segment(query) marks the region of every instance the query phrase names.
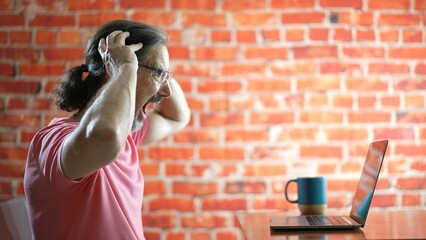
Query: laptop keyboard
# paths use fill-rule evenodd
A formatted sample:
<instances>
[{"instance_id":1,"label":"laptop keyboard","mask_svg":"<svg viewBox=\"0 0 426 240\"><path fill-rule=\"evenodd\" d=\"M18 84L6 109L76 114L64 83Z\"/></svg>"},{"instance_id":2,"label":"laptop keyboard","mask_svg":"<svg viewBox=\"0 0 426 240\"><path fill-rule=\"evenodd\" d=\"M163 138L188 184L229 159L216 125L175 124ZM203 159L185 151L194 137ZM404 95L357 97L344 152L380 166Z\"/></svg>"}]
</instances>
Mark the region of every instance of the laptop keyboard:
<instances>
[{"instance_id":1,"label":"laptop keyboard","mask_svg":"<svg viewBox=\"0 0 426 240\"><path fill-rule=\"evenodd\" d=\"M347 218L339 216L305 216L305 218L310 226L318 226L337 225L350 225L352 224Z\"/></svg>"}]
</instances>

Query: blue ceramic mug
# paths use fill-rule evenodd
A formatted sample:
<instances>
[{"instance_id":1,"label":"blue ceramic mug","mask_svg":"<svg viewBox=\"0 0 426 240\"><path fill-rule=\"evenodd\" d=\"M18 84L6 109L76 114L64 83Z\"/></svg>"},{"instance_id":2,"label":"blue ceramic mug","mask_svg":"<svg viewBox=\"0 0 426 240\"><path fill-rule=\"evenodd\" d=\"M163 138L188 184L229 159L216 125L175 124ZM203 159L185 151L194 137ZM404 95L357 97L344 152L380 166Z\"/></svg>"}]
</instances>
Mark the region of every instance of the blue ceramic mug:
<instances>
[{"instance_id":1,"label":"blue ceramic mug","mask_svg":"<svg viewBox=\"0 0 426 240\"><path fill-rule=\"evenodd\" d=\"M326 187L326 181L325 177L301 177L289 180L286 184L285 189L285 196L288 202L293 203L297 203L300 211L302 215L319 215L323 214L327 206ZM288 188L291 182L297 183L297 200L290 200L288 196Z\"/></svg>"}]
</instances>

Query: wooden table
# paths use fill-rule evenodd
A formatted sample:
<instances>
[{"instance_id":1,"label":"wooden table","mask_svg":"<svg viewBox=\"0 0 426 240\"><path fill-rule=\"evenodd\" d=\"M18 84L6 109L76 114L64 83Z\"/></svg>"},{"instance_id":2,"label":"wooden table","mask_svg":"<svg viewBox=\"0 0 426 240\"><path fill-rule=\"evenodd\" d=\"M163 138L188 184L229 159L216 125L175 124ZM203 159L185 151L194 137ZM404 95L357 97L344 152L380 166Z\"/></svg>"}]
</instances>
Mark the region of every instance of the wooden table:
<instances>
[{"instance_id":1,"label":"wooden table","mask_svg":"<svg viewBox=\"0 0 426 240\"><path fill-rule=\"evenodd\" d=\"M248 240L260 240L299 239L325 239L329 240L336 239L345 239L349 240L354 239L426 239L426 210L384 211L370 211L364 229L349 230L309 231L274 231L269 228L269 220L271 216L275 216L296 215L293 213L280 212L258 213L238 213L237 216L243 235Z\"/></svg>"}]
</instances>

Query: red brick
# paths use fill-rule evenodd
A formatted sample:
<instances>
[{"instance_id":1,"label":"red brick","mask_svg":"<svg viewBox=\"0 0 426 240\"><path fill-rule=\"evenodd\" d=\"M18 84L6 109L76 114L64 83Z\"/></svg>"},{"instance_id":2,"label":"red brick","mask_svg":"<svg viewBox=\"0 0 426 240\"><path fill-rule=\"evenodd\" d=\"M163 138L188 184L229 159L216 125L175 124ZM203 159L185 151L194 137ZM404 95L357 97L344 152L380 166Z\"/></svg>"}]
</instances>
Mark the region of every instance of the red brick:
<instances>
[{"instance_id":1,"label":"red brick","mask_svg":"<svg viewBox=\"0 0 426 240\"><path fill-rule=\"evenodd\" d=\"M39 93L41 88L41 86L40 82L25 81L21 80L15 80L0 80L0 93L23 93L32 94Z\"/></svg>"},{"instance_id":2,"label":"red brick","mask_svg":"<svg viewBox=\"0 0 426 240\"><path fill-rule=\"evenodd\" d=\"M271 69L272 73L277 74L282 74L294 76L294 75L298 75L313 74L315 71L315 65L311 62L290 62L290 64L287 60L287 62L275 62L271 64Z\"/></svg>"},{"instance_id":3,"label":"red brick","mask_svg":"<svg viewBox=\"0 0 426 240\"><path fill-rule=\"evenodd\" d=\"M290 123L294 122L295 117L294 112L266 112L262 111L264 112L253 112L250 117L250 124L253 125L260 124L267 125L285 123Z\"/></svg>"},{"instance_id":4,"label":"red brick","mask_svg":"<svg viewBox=\"0 0 426 240\"><path fill-rule=\"evenodd\" d=\"M164 239L169 240L185 240L185 233L183 232L167 232L166 238Z\"/></svg>"},{"instance_id":5,"label":"red brick","mask_svg":"<svg viewBox=\"0 0 426 240\"><path fill-rule=\"evenodd\" d=\"M343 114L339 112L301 112L300 115L300 121L304 123L341 123L343 120Z\"/></svg>"},{"instance_id":6,"label":"red brick","mask_svg":"<svg viewBox=\"0 0 426 240\"><path fill-rule=\"evenodd\" d=\"M339 90L340 88L340 82L338 78L336 77L331 77L323 76L325 77L317 78L306 78L302 79L302 78L298 79L297 84L297 90L300 91L304 92L309 91L320 91L335 90Z\"/></svg>"},{"instance_id":7,"label":"red brick","mask_svg":"<svg viewBox=\"0 0 426 240\"><path fill-rule=\"evenodd\" d=\"M395 153L396 155L411 156L422 156L426 155L426 145L420 145L422 144L414 145L404 145L400 144L402 145L397 145L395 148ZM424 178L423 180L425 180Z\"/></svg>"},{"instance_id":8,"label":"red brick","mask_svg":"<svg viewBox=\"0 0 426 240\"><path fill-rule=\"evenodd\" d=\"M3 59L21 60L32 61L38 60L39 56L39 52L33 48L16 47L12 47L8 46L10 47L0 47L0 58Z\"/></svg>"},{"instance_id":9,"label":"red brick","mask_svg":"<svg viewBox=\"0 0 426 240\"><path fill-rule=\"evenodd\" d=\"M19 44L28 43L28 45L31 41L31 32L29 31L11 31L10 34L10 42L13 44Z\"/></svg>"},{"instance_id":10,"label":"red brick","mask_svg":"<svg viewBox=\"0 0 426 240\"><path fill-rule=\"evenodd\" d=\"M221 75L224 76L246 76L252 74L263 74L265 71L265 66L262 64L255 64L235 63L227 63L229 64L224 64L224 65L221 70Z\"/></svg>"},{"instance_id":11,"label":"red brick","mask_svg":"<svg viewBox=\"0 0 426 240\"><path fill-rule=\"evenodd\" d=\"M412 128L403 128L399 127L401 128L378 128L374 129L374 139L409 139L414 140L415 136L414 131Z\"/></svg>"},{"instance_id":12,"label":"red brick","mask_svg":"<svg viewBox=\"0 0 426 240\"><path fill-rule=\"evenodd\" d=\"M77 48L45 48L44 51L44 55L47 61L48 60L78 60L82 61L84 58L84 49L75 47Z\"/></svg>"},{"instance_id":13,"label":"red brick","mask_svg":"<svg viewBox=\"0 0 426 240\"><path fill-rule=\"evenodd\" d=\"M6 1L1 1L0 4L0 10L12 10L14 6L14 1L12 0L4 0Z\"/></svg>"},{"instance_id":14,"label":"red brick","mask_svg":"<svg viewBox=\"0 0 426 240\"><path fill-rule=\"evenodd\" d=\"M298 205L290 203L284 198L284 196L279 197L281 198L268 198L254 199L253 204L253 209L262 210L296 210Z\"/></svg>"},{"instance_id":15,"label":"red brick","mask_svg":"<svg viewBox=\"0 0 426 240\"><path fill-rule=\"evenodd\" d=\"M267 13L241 13L237 12L232 14L232 20L235 26L256 26L273 25L277 24L275 14Z\"/></svg>"},{"instance_id":16,"label":"red brick","mask_svg":"<svg viewBox=\"0 0 426 240\"><path fill-rule=\"evenodd\" d=\"M26 109L27 107L27 101L26 103L25 99L16 98L12 98L11 100L10 98L8 104L7 109Z\"/></svg>"},{"instance_id":17,"label":"red brick","mask_svg":"<svg viewBox=\"0 0 426 240\"><path fill-rule=\"evenodd\" d=\"M266 186L264 182L246 182L241 181L237 182L228 182L226 183L224 192L227 193L233 194L242 193L265 193L266 189Z\"/></svg>"},{"instance_id":18,"label":"red brick","mask_svg":"<svg viewBox=\"0 0 426 240\"><path fill-rule=\"evenodd\" d=\"M421 203L421 199L420 194L415 194L405 193L402 197L402 206L420 206Z\"/></svg>"},{"instance_id":19,"label":"red brick","mask_svg":"<svg viewBox=\"0 0 426 240\"><path fill-rule=\"evenodd\" d=\"M189 59L190 55L190 52L187 46L169 46L167 47L170 55L169 55L171 60L180 59Z\"/></svg>"},{"instance_id":20,"label":"red brick","mask_svg":"<svg viewBox=\"0 0 426 240\"><path fill-rule=\"evenodd\" d=\"M217 142L219 138L219 134L217 130L211 129L204 129L200 130L194 129L189 129L187 128L175 134L173 138L175 142L201 143L216 142Z\"/></svg>"},{"instance_id":21,"label":"red brick","mask_svg":"<svg viewBox=\"0 0 426 240\"><path fill-rule=\"evenodd\" d=\"M390 1L374 0L369 0L368 3L368 8L371 9L386 9L405 10L409 10L410 8L410 0L394 0Z\"/></svg>"},{"instance_id":22,"label":"red brick","mask_svg":"<svg viewBox=\"0 0 426 240\"><path fill-rule=\"evenodd\" d=\"M222 199L218 199L212 198L210 199L203 199L201 202L201 209L204 210L233 210L231 211L238 210L246 210L247 208L247 200L246 198L242 198Z\"/></svg>"},{"instance_id":23,"label":"red brick","mask_svg":"<svg viewBox=\"0 0 426 240\"><path fill-rule=\"evenodd\" d=\"M224 217L220 216L216 216L212 214L210 215L205 214L201 215L197 214L198 215L188 216L182 216L182 226L188 228L214 228L225 227L226 225L227 219Z\"/></svg>"},{"instance_id":24,"label":"red brick","mask_svg":"<svg viewBox=\"0 0 426 240\"><path fill-rule=\"evenodd\" d=\"M418 112L398 112L396 118L398 123L421 123L426 121L426 112L422 111Z\"/></svg>"},{"instance_id":25,"label":"red brick","mask_svg":"<svg viewBox=\"0 0 426 240\"><path fill-rule=\"evenodd\" d=\"M12 194L12 190L11 183L9 182L2 182L4 181L0 182L0 195L10 195Z\"/></svg>"},{"instance_id":26,"label":"red brick","mask_svg":"<svg viewBox=\"0 0 426 240\"><path fill-rule=\"evenodd\" d=\"M242 9L248 10L246 9L264 9L266 6L265 1L261 0L241 1L227 0L223 0L222 2L222 6L221 6L223 10L227 11L232 10L236 10L238 11ZM215 1L210 1L213 2Z\"/></svg>"},{"instance_id":27,"label":"red brick","mask_svg":"<svg viewBox=\"0 0 426 240\"><path fill-rule=\"evenodd\" d=\"M286 24L297 24L316 23L323 23L325 15L321 12L310 12L306 13L286 13L281 15L281 23Z\"/></svg>"},{"instance_id":28,"label":"red brick","mask_svg":"<svg viewBox=\"0 0 426 240\"><path fill-rule=\"evenodd\" d=\"M362 71L361 69L361 65L358 63L347 63L340 61L338 62L325 62L320 64L320 73L326 74L330 73L337 73L335 74L341 73L345 73L349 75L356 75Z\"/></svg>"},{"instance_id":29,"label":"red brick","mask_svg":"<svg viewBox=\"0 0 426 240\"><path fill-rule=\"evenodd\" d=\"M188 13L183 15L183 19L182 22L183 26L190 26L194 25L207 26L225 26L227 23L226 19L224 14L220 14L210 13L209 14L205 13Z\"/></svg>"},{"instance_id":30,"label":"red brick","mask_svg":"<svg viewBox=\"0 0 426 240\"><path fill-rule=\"evenodd\" d=\"M423 108L426 106L425 101L425 96L419 94L416 94L412 95L406 95L403 102L405 103L404 105L407 109L414 108Z\"/></svg>"},{"instance_id":31,"label":"red brick","mask_svg":"<svg viewBox=\"0 0 426 240\"><path fill-rule=\"evenodd\" d=\"M145 180L144 193L145 195L156 194L164 194L166 191L166 187L164 182L162 181L153 181Z\"/></svg>"},{"instance_id":32,"label":"red brick","mask_svg":"<svg viewBox=\"0 0 426 240\"><path fill-rule=\"evenodd\" d=\"M194 211L195 207L194 199L185 197L178 197L180 198L174 197L176 198L154 198L149 200L147 205L148 205L149 212L150 211L165 210L184 211Z\"/></svg>"},{"instance_id":33,"label":"red brick","mask_svg":"<svg viewBox=\"0 0 426 240\"><path fill-rule=\"evenodd\" d=\"M271 41L269 42L278 41L282 38L280 36L281 34L279 29L270 29L268 30L262 30L261 32L262 38L266 41Z\"/></svg>"},{"instance_id":34,"label":"red brick","mask_svg":"<svg viewBox=\"0 0 426 240\"><path fill-rule=\"evenodd\" d=\"M243 161L244 159L244 149L240 147L231 147L209 146L200 146L199 151L199 156L200 160L212 160L227 161L231 160L238 161Z\"/></svg>"},{"instance_id":35,"label":"red brick","mask_svg":"<svg viewBox=\"0 0 426 240\"><path fill-rule=\"evenodd\" d=\"M148 163L141 163L140 168L144 176L158 176L160 172L159 166L158 163L152 163L154 164Z\"/></svg>"},{"instance_id":36,"label":"red brick","mask_svg":"<svg viewBox=\"0 0 426 240\"><path fill-rule=\"evenodd\" d=\"M389 49L389 56L390 58L401 59L425 59L426 57L426 49L423 47L406 47L402 48L393 48Z\"/></svg>"},{"instance_id":37,"label":"red brick","mask_svg":"<svg viewBox=\"0 0 426 240\"><path fill-rule=\"evenodd\" d=\"M268 131L264 130L227 130L225 133L225 138L227 142L238 142L257 141L267 141L268 139Z\"/></svg>"},{"instance_id":38,"label":"red brick","mask_svg":"<svg viewBox=\"0 0 426 240\"><path fill-rule=\"evenodd\" d=\"M172 185L172 192L175 194L183 194L195 196L207 195L214 194L218 192L218 187L217 183L213 182L174 182Z\"/></svg>"},{"instance_id":39,"label":"red brick","mask_svg":"<svg viewBox=\"0 0 426 240\"><path fill-rule=\"evenodd\" d=\"M417 190L422 190L426 188L426 178L424 177L407 177L403 178L399 178L397 179L396 188L404 190L414 190L419 189ZM423 154L424 156L424 152L423 150Z\"/></svg>"},{"instance_id":40,"label":"red brick","mask_svg":"<svg viewBox=\"0 0 426 240\"><path fill-rule=\"evenodd\" d=\"M149 148L148 154L151 159L156 160L167 160L171 159L178 160L187 160L193 157L193 152L192 148L174 147L167 147L153 146Z\"/></svg>"},{"instance_id":41,"label":"red brick","mask_svg":"<svg viewBox=\"0 0 426 240\"><path fill-rule=\"evenodd\" d=\"M419 42L423 42L423 32L420 30L404 30L403 33L403 41L408 43Z\"/></svg>"},{"instance_id":42,"label":"red brick","mask_svg":"<svg viewBox=\"0 0 426 240\"><path fill-rule=\"evenodd\" d=\"M60 15L44 15L42 14L37 16L29 22L30 27L31 26L40 26L59 27L70 26L74 26L76 21L74 15L64 15L66 14Z\"/></svg>"},{"instance_id":43,"label":"red brick","mask_svg":"<svg viewBox=\"0 0 426 240\"><path fill-rule=\"evenodd\" d=\"M23 26L24 24L24 16L20 14L8 14L2 13L0 16L0 26Z\"/></svg>"},{"instance_id":44,"label":"red brick","mask_svg":"<svg viewBox=\"0 0 426 240\"><path fill-rule=\"evenodd\" d=\"M333 35L333 40L340 41L351 41L352 39L352 33L350 29L335 29L335 31Z\"/></svg>"},{"instance_id":45,"label":"red brick","mask_svg":"<svg viewBox=\"0 0 426 240\"><path fill-rule=\"evenodd\" d=\"M368 130L367 128L328 128L324 130L328 140L339 141L345 141L368 140L369 135Z\"/></svg>"},{"instance_id":46,"label":"red brick","mask_svg":"<svg viewBox=\"0 0 426 240\"><path fill-rule=\"evenodd\" d=\"M226 81L206 80L204 81L203 81L198 84L197 91L201 93L216 93L220 92L227 93L236 93L241 91L242 90L242 86L241 82L233 81L230 80Z\"/></svg>"},{"instance_id":47,"label":"red brick","mask_svg":"<svg viewBox=\"0 0 426 240\"><path fill-rule=\"evenodd\" d=\"M297 8L313 8L315 5L315 1L313 0L300 0L296 1L292 0L272 0L271 3L271 7L274 8L282 9Z\"/></svg>"},{"instance_id":48,"label":"red brick","mask_svg":"<svg viewBox=\"0 0 426 240\"><path fill-rule=\"evenodd\" d=\"M176 15L170 12L158 11L151 10L139 10L135 12L131 15L131 20L137 21L141 21L145 23L154 25L163 26L169 26L174 24L176 20ZM170 36L173 38L172 41L176 36L177 38L177 34L171 33L170 32ZM147 1L138 1L138 3L144 3ZM135 2L137 1L133 1L131 2ZM158 2L160 1L156 1L154 2Z\"/></svg>"},{"instance_id":49,"label":"red brick","mask_svg":"<svg viewBox=\"0 0 426 240\"><path fill-rule=\"evenodd\" d=\"M62 43L81 43L82 41L82 37L79 31L73 30L63 30L59 32L59 42Z\"/></svg>"},{"instance_id":50,"label":"red brick","mask_svg":"<svg viewBox=\"0 0 426 240\"><path fill-rule=\"evenodd\" d=\"M399 64L381 63L373 63L369 65L369 74L409 74L410 70L410 69L409 65L405 64Z\"/></svg>"},{"instance_id":51,"label":"red brick","mask_svg":"<svg viewBox=\"0 0 426 240\"><path fill-rule=\"evenodd\" d=\"M285 33L285 40L287 41L294 42L303 41L304 39L304 30L302 29L288 29Z\"/></svg>"},{"instance_id":52,"label":"red brick","mask_svg":"<svg viewBox=\"0 0 426 240\"><path fill-rule=\"evenodd\" d=\"M417 10L426 10L426 1L424 0L415 0L414 3L414 9Z\"/></svg>"},{"instance_id":53,"label":"red brick","mask_svg":"<svg viewBox=\"0 0 426 240\"><path fill-rule=\"evenodd\" d=\"M399 34L397 30L391 29L389 30L384 30L380 31L380 38L379 38L381 42L397 42Z\"/></svg>"},{"instance_id":54,"label":"red brick","mask_svg":"<svg viewBox=\"0 0 426 240\"><path fill-rule=\"evenodd\" d=\"M220 30L213 30L211 33L211 41L214 42L230 42L231 40L231 33L230 31Z\"/></svg>"},{"instance_id":55,"label":"red brick","mask_svg":"<svg viewBox=\"0 0 426 240\"><path fill-rule=\"evenodd\" d=\"M328 29L324 28L312 28L310 29L309 30L309 39L313 40L314 41L327 41L328 39Z\"/></svg>"},{"instance_id":56,"label":"red brick","mask_svg":"<svg viewBox=\"0 0 426 240\"><path fill-rule=\"evenodd\" d=\"M5 63L0 63L0 76L14 76L15 72L14 65ZM0 83L1 85L1 81Z\"/></svg>"},{"instance_id":57,"label":"red brick","mask_svg":"<svg viewBox=\"0 0 426 240\"><path fill-rule=\"evenodd\" d=\"M57 38L58 32L56 31L50 31L42 30L38 30L36 33L36 40L35 40L37 44L53 44L57 42Z\"/></svg>"},{"instance_id":58,"label":"red brick","mask_svg":"<svg viewBox=\"0 0 426 240\"><path fill-rule=\"evenodd\" d=\"M244 52L244 55L246 59L283 59L287 58L288 52L287 48L267 47L259 47L253 48L255 47L249 47L251 48L247 48Z\"/></svg>"},{"instance_id":59,"label":"red brick","mask_svg":"<svg viewBox=\"0 0 426 240\"><path fill-rule=\"evenodd\" d=\"M385 51L383 48L377 47L343 47L342 51L343 55L343 56L351 58L384 58L385 56Z\"/></svg>"},{"instance_id":60,"label":"red brick","mask_svg":"<svg viewBox=\"0 0 426 240\"><path fill-rule=\"evenodd\" d=\"M328 58L337 57L337 47L335 46L310 46L306 47L296 47L293 50L295 59L304 58Z\"/></svg>"},{"instance_id":61,"label":"red brick","mask_svg":"<svg viewBox=\"0 0 426 240\"><path fill-rule=\"evenodd\" d=\"M224 230L218 230L216 233L216 239L219 240L235 240L239 239L237 234L236 232L238 231Z\"/></svg>"},{"instance_id":62,"label":"red brick","mask_svg":"<svg viewBox=\"0 0 426 240\"><path fill-rule=\"evenodd\" d=\"M113 9L115 5L113 0L96 0L92 1L78 0L68 1L68 9L71 10L79 10L77 11L84 10L98 10ZM123 0L119 3L126 2L126 0ZM146 2L148 1L144 1L142 2ZM155 1L158 2L160 1Z\"/></svg>"},{"instance_id":63,"label":"red brick","mask_svg":"<svg viewBox=\"0 0 426 240\"><path fill-rule=\"evenodd\" d=\"M1 112L0 117L0 126L5 127L19 127L23 126L30 127L36 127L36 128L41 126L40 123L41 122L40 117L42 116L36 115L31 115L27 113L10 113L6 114Z\"/></svg>"},{"instance_id":64,"label":"red brick","mask_svg":"<svg viewBox=\"0 0 426 240\"><path fill-rule=\"evenodd\" d=\"M194 1L192 0L171 0L171 8L174 9L187 9L206 10L213 10L215 7L216 3L215 1L205 0ZM226 4L225 2L224 5Z\"/></svg>"},{"instance_id":65,"label":"red brick","mask_svg":"<svg viewBox=\"0 0 426 240\"><path fill-rule=\"evenodd\" d=\"M168 176L185 176L186 174L186 169L185 165L181 164L167 164L165 170L165 174Z\"/></svg>"},{"instance_id":66,"label":"red brick","mask_svg":"<svg viewBox=\"0 0 426 240\"><path fill-rule=\"evenodd\" d=\"M369 26L373 24L373 13L371 12L357 12L351 11L353 12L340 12L336 14L338 22L338 23L343 24L358 25L365 26Z\"/></svg>"},{"instance_id":67,"label":"red brick","mask_svg":"<svg viewBox=\"0 0 426 240\"><path fill-rule=\"evenodd\" d=\"M376 91L374 92L383 91L387 91L388 87L388 83L380 79L372 78L365 78L367 79L362 78L350 77L352 78L347 78L345 82L346 84L346 88L349 90L363 92L368 91L366 92Z\"/></svg>"},{"instance_id":68,"label":"red brick","mask_svg":"<svg viewBox=\"0 0 426 240\"><path fill-rule=\"evenodd\" d=\"M100 14L96 13L90 14L80 14L78 20L80 26L92 26L97 27L106 23L113 20L120 19L125 19L125 14L121 12L117 11L113 11L115 12L108 13L104 13Z\"/></svg>"},{"instance_id":69,"label":"red brick","mask_svg":"<svg viewBox=\"0 0 426 240\"><path fill-rule=\"evenodd\" d=\"M374 207L389 207L396 206L397 202L397 196L394 194L375 194L372 200L371 206Z\"/></svg>"},{"instance_id":70,"label":"red brick","mask_svg":"<svg viewBox=\"0 0 426 240\"><path fill-rule=\"evenodd\" d=\"M1 163L0 161L0 176L2 176L4 178L22 178L24 177L25 167L25 163L23 160L21 164L20 162L19 164L2 161Z\"/></svg>"},{"instance_id":71,"label":"red brick","mask_svg":"<svg viewBox=\"0 0 426 240\"><path fill-rule=\"evenodd\" d=\"M426 170L426 162L421 160L417 160L419 161L415 161L411 164L410 168L417 171L421 172L425 172Z\"/></svg>"},{"instance_id":72,"label":"red brick","mask_svg":"<svg viewBox=\"0 0 426 240\"><path fill-rule=\"evenodd\" d=\"M358 108L362 109L365 108L374 108L374 107L376 104L376 97L374 96L359 96L358 99Z\"/></svg>"},{"instance_id":73,"label":"red brick","mask_svg":"<svg viewBox=\"0 0 426 240\"><path fill-rule=\"evenodd\" d=\"M256 42L256 32L252 30L238 30L236 34L237 42L242 43L249 43Z\"/></svg>"},{"instance_id":74,"label":"red brick","mask_svg":"<svg viewBox=\"0 0 426 240\"><path fill-rule=\"evenodd\" d=\"M144 227L155 227L168 228L175 227L176 223L175 222L176 217L172 214L168 213L169 214L154 214L151 213L147 214L143 214L142 219Z\"/></svg>"},{"instance_id":75,"label":"red brick","mask_svg":"<svg viewBox=\"0 0 426 240\"><path fill-rule=\"evenodd\" d=\"M411 90L416 91L414 90L426 89L426 79L403 79L395 83L395 87L394 85L395 90L409 91Z\"/></svg>"},{"instance_id":76,"label":"red brick","mask_svg":"<svg viewBox=\"0 0 426 240\"><path fill-rule=\"evenodd\" d=\"M362 0L320 0L319 4L320 4L321 7L344 8L343 7L359 9L362 8Z\"/></svg>"},{"instance_id":77,"label":"red brick","mask_svg":"<svg viewBox=\"0 0 426 240\"><path fill-rule=\"evenodd\" d=\"M234 47L197 47L195 50L195 59L198 60L231 60L236 59L238 53L238 49Z\"/></svg>"},{"instance_id":78,"label":"red brick","mask_svg":"<svg viewBox=\"0 0 426 240\"><path fill-rule=\"evenodd\" d=\"M379 16L378 21L378 26L418 26L420 23L420 17L419 15L409 14L383 14Z\"/></svg>"},{"instance_id":79,"label":"red brick","mask_svg":"<svg viewBox=\"0 0 426 240\"><path fill-rule=\"evenodd\" d=\"M23 64L21 65L20 66L20 71L21 75L26 76L47 76L58 75L62 75L65 69L63 65L43 64Z\"/></svg>"},{"instance_id":80,"label":"red brick","mask_svg":"<svg viewBox=\"0 0 426 240\"><path fill-rule=\"evenodd\" d=\"M374 112L352 112L348 113L348 122L351 123L375 123L384 122L388 123L391 122L391 113L389 112L381 111L378 111Z\"/></svg>"},{"instance_id":81,"label":"red brick","mask_svg":"<svg viewBox=\"0 0 426 240\"><path fill-rule=\"evenodd\" d=\"M284 176L287 172L287 167L281 164L279 165L275 164L265 165L251 164L249 165L245 165L244 167L244 171L243 175L247 177L257 177L276 176Z\"/></svg>"},{"instance_id":82,"label":"red brick","mask_svg":"<svg viewBox=\"0 0 426 240\"><path fill-rule=\"evenodd\" d=\"M300 148L300 156L304 158L316 158L314 159L321 158L334 158L341 159L343 155L342 147L338 146L323 146L319 145L315 146L315 145L306 146L302 145Z\"/></svg>"},{"instance_id":83,"label":"red brick","mask_svg":"<svg viewBox=\"0 0 426 240\"><path fill-rule=\"evenodd\" d=\"M375 32L374 30L366 29L364 30L358 30L356 31L356 35L355 39L358 41L375 41Z\"/></svg>"}]
</instances>

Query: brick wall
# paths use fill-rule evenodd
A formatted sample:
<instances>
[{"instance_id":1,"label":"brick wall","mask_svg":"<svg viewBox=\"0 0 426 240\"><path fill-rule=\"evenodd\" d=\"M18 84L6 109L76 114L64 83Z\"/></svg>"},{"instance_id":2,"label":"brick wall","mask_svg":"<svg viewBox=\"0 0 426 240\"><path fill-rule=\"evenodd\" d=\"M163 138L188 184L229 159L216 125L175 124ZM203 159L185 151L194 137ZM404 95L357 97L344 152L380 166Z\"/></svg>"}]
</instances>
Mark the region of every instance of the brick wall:
<instances>
[{"instance_id":1,"label":"brick wall","mask_svg":"<svg viewBox=\"0 0 426 240\"><path fill-rule=\"evenodd\" d=\"M119 18L132 19L162 26L171 36L170 46L171 68L184 90L192 111L192 121L184 131L155 145L140 149L141 167L146 179L146 187L143 211L146 235L150 239L241 239L233 213L240 211L296 210L296 206L284 202L283 188L287 180L296 176L325 175L328 181L328 209L347 209L357 182L369 141L376 139L390 138L390 143L373 205L374 209L425 209L426 201L426 94L426 0L257 0L246 1L224 0L103 0L35 1L1 0L0 8L0 201L23 195L22 180L28 144L35 132L57 115L66 116L51 103L49 92L65 69L83 63L83 46L95 28L106 21Z\"/></svg>"}]
</instances>

